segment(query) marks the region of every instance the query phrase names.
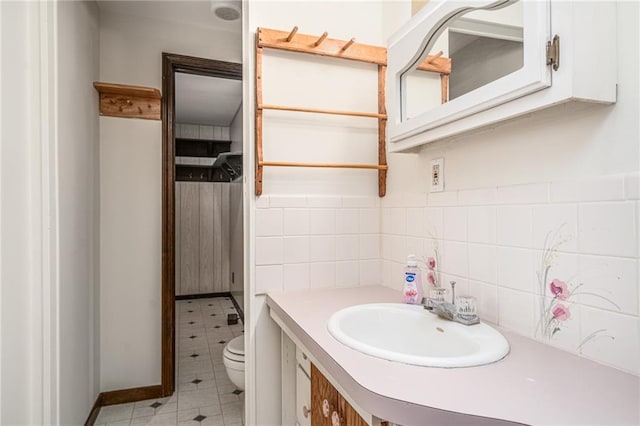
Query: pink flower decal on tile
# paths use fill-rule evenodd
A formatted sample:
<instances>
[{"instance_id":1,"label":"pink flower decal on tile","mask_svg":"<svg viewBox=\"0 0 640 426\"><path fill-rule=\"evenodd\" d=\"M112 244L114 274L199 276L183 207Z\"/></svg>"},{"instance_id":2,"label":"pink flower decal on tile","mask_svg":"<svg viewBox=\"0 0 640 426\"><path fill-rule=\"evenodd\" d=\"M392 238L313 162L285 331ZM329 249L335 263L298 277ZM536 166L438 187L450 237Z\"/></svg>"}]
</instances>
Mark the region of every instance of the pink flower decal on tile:
<instances>
[{"instance_id":1,"label":"pink flower decal on tile","mask_svg":"<svg viewBox=\"0 0 640 426\"><path fill-rule=\"evenodd\" d=\"M427 275L427 280L431 285L436 286L436 277L434 273L435 272L429 271Z\"/></svg>"},{"instance_id":2,"label":"pink flower decal on tile","mask_svg":"<svg viewBox=\"0 0 640 426\"><path fill-rule=\"evenodd\" d=\"M553 295L557 298L561 300L567 300L570 294L568 288L567 284L565 282L558 279L554 279L550 284L550 290Z\"/></svg>"},{"instance_id":3,"label":"pink flower decal on tile","mask_svg":"<svg viewBox=\"0 0 640 426\"><path fill-rule=\"evenodd\" d=\"M435 258L432 257L428 257L427 261L427 265L428 269L433 270L434 270L436 266L436 262Z\"/></svg>"},{"instance_id":4,"label":"pink flower decal on tile","mask_svg":"<svg viewBox=\"0 0 640 426\"><path fill-rule=\"evenodd\" d=\"M556 229L549 232L546 238L539 268L537 272L539 316L535 336L550 340L558 333L562 331L572 317L569 307L574 303L576 298L582 296L587 296L607 302L613 308L619 311L622 309L615 302L593 291L586 289L583 283L572 283L568 280L564 281L558 278L551 279L552 268L556 265L558 249L570 238L562 236L564 224ZM615 338L606 334L607 330L603 328L587 335L579 345L578 350L587 343L599 337Z\"/></svg>"},{"instance_id":5,"label":"pink flower decal on tile","mask_svg":"<svg viewBox=\"0 0 640 426\"><path fill-rule=\"evenodd\" d=\"M569 309L565 305L558 303L553 307L552 312L553 318L559 321L564 321L570 318L571 315Z\"/></svg>"}]
</instances>

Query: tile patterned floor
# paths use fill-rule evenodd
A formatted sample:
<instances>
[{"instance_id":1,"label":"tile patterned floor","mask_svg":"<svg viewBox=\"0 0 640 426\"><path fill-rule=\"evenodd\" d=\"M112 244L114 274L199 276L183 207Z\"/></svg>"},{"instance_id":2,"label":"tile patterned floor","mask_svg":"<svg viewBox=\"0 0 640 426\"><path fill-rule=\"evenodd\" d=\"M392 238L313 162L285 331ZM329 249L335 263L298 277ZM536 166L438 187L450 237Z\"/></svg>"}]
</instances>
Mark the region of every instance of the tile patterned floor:
<instances>
[{"instance_id":1,"label":"tile patterned floor","mask_svg":"<svg viewBox=\"0 0 640 426\"><path fill-rule=\"evenodd\" d=\"M229 340L244 333L241 321L236 325L227 326L227 313L237 313L231 300L223 298L183 300L176 302L176 346L177 392L171 397L103 407L100 412L95 424L101 426L165 425L242 426L242 404L244 396L228 379L222 360L222 354L224 347Z\"/></svg>"}]
</instances>

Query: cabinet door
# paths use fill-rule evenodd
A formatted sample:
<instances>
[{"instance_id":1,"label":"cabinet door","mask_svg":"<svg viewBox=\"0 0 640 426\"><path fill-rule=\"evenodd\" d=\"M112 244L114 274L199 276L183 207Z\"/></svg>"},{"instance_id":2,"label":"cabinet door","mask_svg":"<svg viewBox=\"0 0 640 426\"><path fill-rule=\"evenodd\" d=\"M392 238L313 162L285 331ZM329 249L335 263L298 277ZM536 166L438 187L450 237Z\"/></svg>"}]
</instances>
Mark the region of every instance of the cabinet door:
<instances>
[{"instance_id":1,"label":"cabinet door","mask_svg":"<svg viewBox=\"0 0 640 426\"><path fill-rule=\"evenodd\" d=\"M338 403L340 419L340 426L368 426L367 422L360 416L357 412L342 396L343 395L338 395Z\"/></svg>"},{"instance_id":2,"label":"cabinet door","mask_svg":"<svg viewBox=\"0 0 640 426\"><path fill-rule=\"evenodd\" d=\"M296 369L296 418L298 423L302 426L307 426L311 425L311 383L309 378L300 365L298 365Z\"/></svg>"},{"instance_id":3,"label":"cabinet door","mask_svg":"<svg viewBox=\"0 0 640 426\"><path fill-rule=\"evenodd\" d=\"M411 142L412 146L428 141L421 134L551 86L551 68L547 65L546 46L550 38L550 1L457 0L435 1L430 2L389 40L387 88L390 101L387 133L391 142ZM450 60L448 73L425 72L425 64L437 59Z\"/></svg>"},{"instance_id":4,"label":"cabinet door","mask_svg":"<svg viewBox=\"0 0 640 426\"><path fill-rule=\"evenodd\" d=\"M338 412L338 392L324 376L319 371L312 363L311 365L311 403L312 407L311 418L311 426L332 426L332 414Z\"/></svg>"}]
</instances>

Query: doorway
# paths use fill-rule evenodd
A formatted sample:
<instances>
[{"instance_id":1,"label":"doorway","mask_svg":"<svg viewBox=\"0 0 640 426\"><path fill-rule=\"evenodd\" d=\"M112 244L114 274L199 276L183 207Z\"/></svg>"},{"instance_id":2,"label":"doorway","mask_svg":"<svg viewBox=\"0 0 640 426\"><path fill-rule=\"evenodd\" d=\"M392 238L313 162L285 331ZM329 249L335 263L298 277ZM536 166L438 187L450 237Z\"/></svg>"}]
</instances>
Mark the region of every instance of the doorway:
<instances>
[{"instance_id":1,"label":"doorway","mask_svg":"<svg viewBox=\"0 0 640 426\"><path fill-rule=\"evenodd\" d=\"M190 142L193 146L187 149L197 150L204 149L203 157L208 159L224 157L214 168L214 163L198 164L196 168L183 164L176 168L176 129L179 128L182 135L183 127L177 127L176 112L176 77L201 76L240 81L242 80L242 68L240 64L167 53L163 53L162 58L163 95L162 102L162 132L163 136L162 155L162 353L161 360L162 366L161 383L163 396L171 396L176 389L176 260L176 185L177 178L204 182L225 181L230 182L238 177L238 162L232 158L230 145L227 151L221 151L212 143L206 142L200 143ZM207 297L221 295L233 300L230 289L225 292L225 283L237 283L238 278L231 272L231 268L223 269L219 273L219 279L212 283L211 292L202 293ZM186 146L181 146L180 151L184 150Z\"/></svg>"}]
</instances>

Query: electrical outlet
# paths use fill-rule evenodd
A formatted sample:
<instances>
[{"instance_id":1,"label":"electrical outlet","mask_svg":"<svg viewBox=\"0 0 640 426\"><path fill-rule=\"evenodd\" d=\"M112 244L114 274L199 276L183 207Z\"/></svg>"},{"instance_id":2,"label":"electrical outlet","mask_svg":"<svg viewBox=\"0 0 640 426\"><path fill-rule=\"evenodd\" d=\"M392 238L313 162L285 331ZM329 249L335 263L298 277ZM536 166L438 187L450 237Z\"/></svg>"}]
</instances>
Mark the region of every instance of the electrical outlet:
<instances>
[{"instance_id":1,"label":"electrical outlet","mask_svg":"<svg viewBox=\"0 0 640 426\"><path fill-rule=\"evenodd\" d=\"M444 191L444 158L439 158L431 161L430 175L431 183L431 187L430 192L440 192Z\"/></svg>"}]
</instances>

